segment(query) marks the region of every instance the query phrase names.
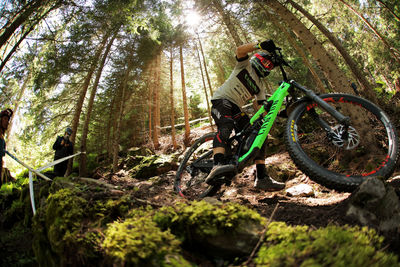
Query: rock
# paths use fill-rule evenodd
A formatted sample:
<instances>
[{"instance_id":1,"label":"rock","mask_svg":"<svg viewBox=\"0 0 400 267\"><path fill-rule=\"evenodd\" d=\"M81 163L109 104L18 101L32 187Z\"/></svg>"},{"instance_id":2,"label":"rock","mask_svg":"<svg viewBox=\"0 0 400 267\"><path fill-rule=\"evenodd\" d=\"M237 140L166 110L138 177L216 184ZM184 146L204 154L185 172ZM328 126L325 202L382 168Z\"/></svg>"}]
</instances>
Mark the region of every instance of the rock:
<instances>
[{"instance_id":1,"label":"rock","mask_svg":"<svg viewBox=\"0 0 400 267\"><path fill-rule=\"evenodd\" d=\"M393 176L393 177L386 181L388 184L395 188L396 193L400 196L400 175L398 174L394 175Z\"/></svg>"},{"instance_id":2,"label":"rock","mask_svg":"<svg viewBox=\"0 0 400 267\"><path fill-rule=\"evenodd\" d=\"M130 147L127 152L127 156L149 156L154 154L155 153L148 148L144 147Z\"/></svg>"},{"instance_id":3,"label":"rock","mask_svg":"<svg viewBox=\"0 0 400 267\"><path fill-rule=\"evenodd\" d=\"M380 231L385 232L397 231L400 227L400 206L399 199L393 187L376 178L372 177L362 183L356 191L352 194L346 215L351 218L355 219L363 225L375 228Z\"/></svg>"},{"instance_id":4,"label":"rock","mask_svg":"<svg viewBox=\"0 0 400 267\"><path fill-rule=\"evenodd\" d=\"M296 176L297 172L297 169L292 161L286 161L278 164L268 164L266 165L267 171L268 174L276 180L280 182L285 182L291 179Z\"/></svg>"},{"instance_id":5,"label":"rock","mask_svg":"<svg viewBox=\"0 0 400 267\"><path fill-rule=\"evenodd\" d=\"M163 228L168 229L174 234L180 236L186 246L195 248L196 252L201 254L224 259L232 259L250 254L259 240L266 221L255 211L247 208L236 203L222 203L214 198L206 197L202 201L187 203L176 203L176 205L162 208L155 214L154 218Z\"/></svg>"},{"instance_id":6,"label":"rock","mask_svg":"<svg viewBox=\"0 0 400 267\"><path fill-rule=\"evenodd\" d=\"M176 155L154 155L147 157L141 157L140 162L135 165L130 171L131 177L139 179L146 179L177 169ZM136 159L140 158L137 155Z\"/></svg>"},{"instance_id":7,"label":"rock","mask_svg":"<svg viewBox=\"0 0 400 267\"><path fill-rule=\"evenodd\" d=\"M289 196L301 197L310 196L314 196L314 192L313 188L309 185L305 184L301 184L294 186L286 190L286 194Z\"/></svg>"}]
</instances>

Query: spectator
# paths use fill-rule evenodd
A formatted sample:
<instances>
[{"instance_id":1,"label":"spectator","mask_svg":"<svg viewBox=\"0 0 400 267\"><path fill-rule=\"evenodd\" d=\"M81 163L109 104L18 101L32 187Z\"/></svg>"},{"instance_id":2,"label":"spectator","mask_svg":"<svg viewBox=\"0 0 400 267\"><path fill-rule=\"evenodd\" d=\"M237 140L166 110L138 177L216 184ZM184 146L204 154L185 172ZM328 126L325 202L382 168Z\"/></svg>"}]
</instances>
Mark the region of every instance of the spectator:
<instances>
[{"instance_id":1,"label":"spectator","mask_svg":"<svg viewBox=\"0 0 400 267\"><path fill-rule=\"evenodd\" d=\"M73 144L69 139L72 133L72 129L68 127L65 132L64 136L58 136L54 144L53 143L53 148L55 152L54 160L60 159L66 157L73 154ZM68 164L68 160L59 163L54 166L54 172L57 177L64 177Z\"/></svg>"},{"instance_id":2,"label":"spectator","mask_svg":"<svg viewBox=\"0 0 400 267\"><path fill-rule=\"evenodd\" d=\"M1 162L0 177L1 175L0 182L0 186L4 183L8 182L8 177L7 173L9 173L4 169L3 168L3 158L5 155L6 147L6 143L4 138L9 124L9 122L13 114L12 110L8 108L0 112L0 150Z\"/></svg>"}]
</instances>

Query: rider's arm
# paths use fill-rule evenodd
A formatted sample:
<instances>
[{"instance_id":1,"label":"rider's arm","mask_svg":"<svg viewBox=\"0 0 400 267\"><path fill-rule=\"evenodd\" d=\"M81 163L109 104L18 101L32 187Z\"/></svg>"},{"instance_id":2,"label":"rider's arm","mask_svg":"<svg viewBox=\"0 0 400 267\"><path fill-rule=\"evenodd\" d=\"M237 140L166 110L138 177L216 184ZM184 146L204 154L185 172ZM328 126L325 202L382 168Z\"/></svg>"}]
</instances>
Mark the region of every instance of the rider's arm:
<instances>
[{"instance_id":1,"label":"rider's arm","mask_svg":"<svg viewBox=\"0 0 400 267\"><path fill-rule=\"evenodd\" d=\"M240 59L246 57L248 54L249 53L254 51L258 49L260 49L256 47L258 43L256 42L252 42L254 43L249 43L241 45L236 48L236 55L238 59Z\"/></svg>"}]
</instances>

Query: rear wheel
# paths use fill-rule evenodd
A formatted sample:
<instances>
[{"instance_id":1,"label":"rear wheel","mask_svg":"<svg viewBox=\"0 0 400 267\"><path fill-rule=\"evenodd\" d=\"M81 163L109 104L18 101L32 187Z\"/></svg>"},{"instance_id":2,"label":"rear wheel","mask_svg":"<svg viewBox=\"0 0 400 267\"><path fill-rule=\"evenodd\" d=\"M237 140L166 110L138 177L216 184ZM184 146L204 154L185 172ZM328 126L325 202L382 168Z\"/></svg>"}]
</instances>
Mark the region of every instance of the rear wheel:
<instances>
[{"instance_id":1,"label":"rear wheel","mask_svg":"<svg viewBox=\"0 0 400 267\"><path fill-rule=\"evenodd\" d=\"M380 176L386 179L393 173L399 153L398 138L395 128L385 113L378 107L372 103L359 97L345 94L329 94L320 96L326 102L344 115L350 117L351 125L347 130L341 125L329 114L315 103L307 102L301 104L293 110L288 119L285 131L285 140L290 156L298 167L313 180L327 187L341 191L352 191L367 178L373 176ZM318 119L323 119L332 130L329 134L318 124Z\"/></svg>"},{"instance_id":2,"label":"rear wheel","mask_svg":"<svg viewBox=\"0 0 400 267\"><path fill-rule=\"evenodd\" d=\"M206 178L213 166L213 150L212 152L213 144L213 140L216 134L217 133L209 133L196 140L190 148L185 153L176 173L175 182L175 189L180 195L190 199L198 199L215 194L220 189L221 185L217 185L211 186L205 183Z\"/></svg>"}]
</instances>

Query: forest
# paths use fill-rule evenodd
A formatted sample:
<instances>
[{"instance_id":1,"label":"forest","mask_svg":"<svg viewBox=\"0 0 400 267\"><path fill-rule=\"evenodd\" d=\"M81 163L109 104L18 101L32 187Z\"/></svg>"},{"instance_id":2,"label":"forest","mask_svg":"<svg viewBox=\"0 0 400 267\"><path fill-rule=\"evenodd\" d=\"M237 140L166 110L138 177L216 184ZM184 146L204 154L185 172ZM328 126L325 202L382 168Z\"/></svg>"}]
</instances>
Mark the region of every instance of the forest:
<instances>
[{"instance_id":1,"label":"forest","mask_svg":"<svg viewBox=\"0 0 400 267\"><path fill-rule=\"evenodd\" d=\"M290 65L286 70L293 79L318 93L344 93L358 95L380 106L388 115L396 128L400 127L400 2L396 0L51 0L2 0L0 4L0 94L1 111L9 107L14 112L5 135L7 150L21 161L36 169L52 161L54 156L53 143L68 127L72 129L71 141L74 145L74 153L83 152L70 160L65 178L58 177L50 184L37 176L34 180L37 213L33 216L29 198L27 169L8 155L3 156L3 167L8 169L13 181L2 185L0 192L0 264L5 266L202 266L334 266L342 264L352 266L400 266L400 223L395 232L385 233L380 229L344 217L351 194L338 192L311 182L320 194L320 208L308 208L306 200L284 207L288 197L269 193L257 196L260 206L253 205L250 196L228 198L216 207L205 201L182 202L172 186L180 155L204 132L216 130L211 115L211 96L227 80L236 64L235 48L243 44L272 39L281 50ZM244 222L250 228L237 234L246 241L245 248L226 249L224 243L236 243L218 232L231 231L229 227L242 227ZM275 91L282 79L281 72L273 70L264 81L269 96ZM149 175L153 166L146 167L145 157L176 157ZM194 253L200 244L219 253L205 256ZM303 207L297 214L307 214L309 218L295 219L286 214L294 211L297 204ZM295 166L289 165L290 176L303 181ZM394 218L400 218L399 198L393 205ZM266 235L265 242L254 234L256 230ZM27 235L33 240L25 244L20 241ZM291 158L285 157L279 164L289 162ZM397 162L394 178L400 170ZM249 190L247 194L254 195L259 193ZM335 256L326 249L331 246Z\"/></svg>"}]
</instances>

